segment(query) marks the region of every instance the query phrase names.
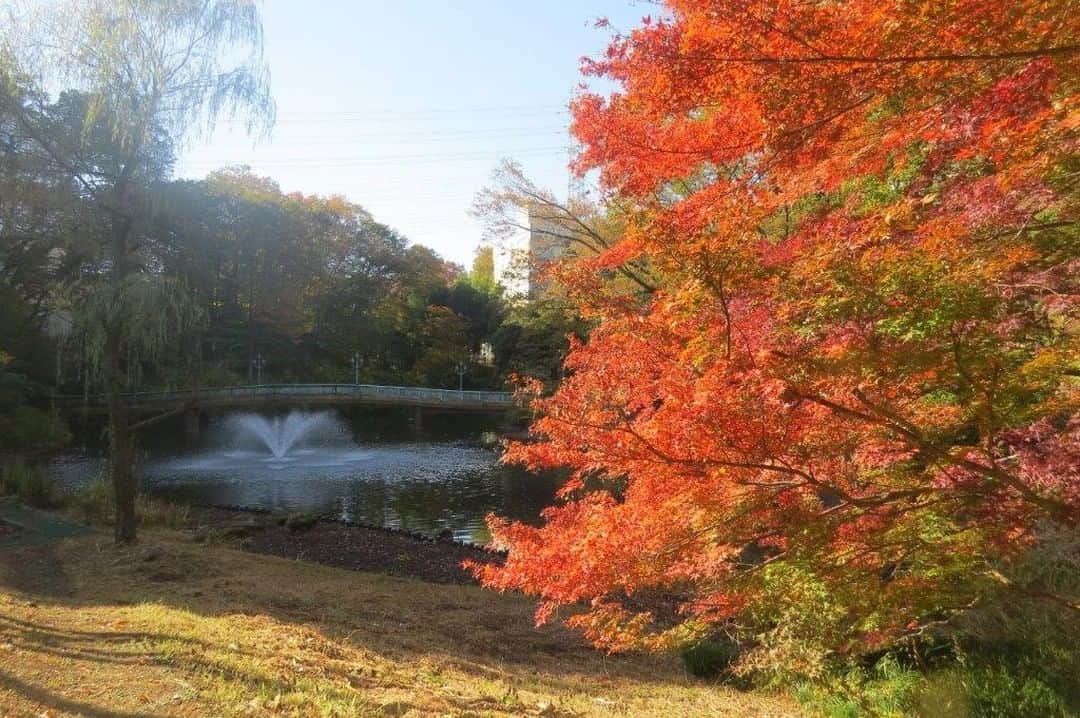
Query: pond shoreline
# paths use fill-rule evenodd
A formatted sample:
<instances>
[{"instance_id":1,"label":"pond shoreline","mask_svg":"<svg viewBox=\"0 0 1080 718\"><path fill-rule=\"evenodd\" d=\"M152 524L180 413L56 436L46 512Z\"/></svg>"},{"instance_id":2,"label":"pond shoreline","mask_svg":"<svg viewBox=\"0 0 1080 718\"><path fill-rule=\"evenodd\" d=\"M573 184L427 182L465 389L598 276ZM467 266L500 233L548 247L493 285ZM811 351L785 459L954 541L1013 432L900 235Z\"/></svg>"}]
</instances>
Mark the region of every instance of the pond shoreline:
<instances>
[{"instance_id":1,"label":"pond shoreline","mask_svg":"<svg viewBox=\"0 0 1080 718\"><path fill-rule=\"evenodd\" d=\"M476 584L476 578L461 565L467 560L478 564L499 563L505 560L505 554L482 546L435 538L403 530L294 514L289 515L262 510L231 506L200 507L192 506L191 511L191 532L196 541L235 541L242 550L361 571L372 571L415 578L435 583Z\"/></svg>"}]
</instances>

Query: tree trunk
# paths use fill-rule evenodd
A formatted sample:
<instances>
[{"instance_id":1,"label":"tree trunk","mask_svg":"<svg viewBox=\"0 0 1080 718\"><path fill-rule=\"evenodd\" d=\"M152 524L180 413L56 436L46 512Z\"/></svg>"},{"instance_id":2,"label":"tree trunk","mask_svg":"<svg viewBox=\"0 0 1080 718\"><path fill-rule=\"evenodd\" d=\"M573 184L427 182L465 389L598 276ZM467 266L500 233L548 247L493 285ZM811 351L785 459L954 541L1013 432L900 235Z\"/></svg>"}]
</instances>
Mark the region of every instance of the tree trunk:
<instances>
[{"instance_id":1,"label":"tree trunk","mask_svg":"<svg viewBox=\"0 0 1080 718\"><path fill-rule=\"evenodd\" d=\"M106 384L108 393L110 448L110 465L113 482L116 509L114 539L117 544L130 544L135 542L137 521L135 511L136 486L133 467L133 438L130 428L130 416L123 397L124 375L121 367L120 340L114 335L106 341L104 359L107 373Z\"/></svg>"},{"instance_id":2,"label":"tree trunk","mask_svg":"<svg viewBox=\"0 0 1080 718\"><path fill-rule=\"evenodd\" d=\"M135 509L136 486L133 466L134 438L131 429L129 411L123 396L128 378L124 363L127 359L123 327L114 325L104 327L106 334L103 360L106 370L105 383L108 396L110 431L110 460L116 503L114 540L118 544L130 544L136 541L137 519ZM112 228L111 257L113 265L110 275L110 282L114 291L120 288L132 272L129 241L133 221L129 215L117 212L113 217ZM117 206L128 207L128 182L134 167L133 157L125 166L114 188ZM114 319L113 322L122 322L124 318Z\"/></svg>"},{"instance_id":3,"label":"tree trunk","mask_svg":"<svg viewBox=\"0 0 1080 718\"><path fill-rule=\"evenodd\" d=\"M130 544L136 541L137 518L135 508L136 484L133 467L133 442L129 430L128 416L124 408L118 419L111 419L111 461L116 504L116 509L114 539L117 544Z\"/></svg>"}]
</instances>

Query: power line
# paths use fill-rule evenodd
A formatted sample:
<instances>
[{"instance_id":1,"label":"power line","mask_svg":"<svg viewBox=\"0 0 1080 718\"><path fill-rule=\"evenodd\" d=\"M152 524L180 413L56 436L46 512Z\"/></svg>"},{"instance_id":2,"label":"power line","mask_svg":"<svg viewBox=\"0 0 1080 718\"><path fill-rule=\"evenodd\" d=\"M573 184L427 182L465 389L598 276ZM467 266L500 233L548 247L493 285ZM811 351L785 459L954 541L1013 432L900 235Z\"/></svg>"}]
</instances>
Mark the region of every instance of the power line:
<instances>
[{"instance_id":1,"label":"power line","mask_svg":"<svg viewBox=\"0 0 1080 718\"><path fill-rule=\"evenodd\" d=\"M555 130L551 131L498 135L452 136L448 137L434 136L383 136L376 134L353 137L327 137L293 138L256 145L251 145L252 151L259 151L313 147L355 147L395 145L399 144L429 147L446 146L452 148L456 146L477 146L487 140L508 142L547 139L554 137L569 138L567 130ZM196 152L213 145L197 147Z\"/></svg>"},{"instance_id":2,"label":"power line","mask_svg":"<svg viewBox=\"0 0 1080 718\"><path fill-rule=\"evenodd\" d=\"M463 106L451 107L431 107L411 109L381 108L372 108L348 110L319 110L283 112L279 113L279 117L314 117L337 116L357 116L380 115L467 113L488 113L534 111L557 110L564 111L568 110L569 102L533 105L525 104L512 105L467 107Z\"/></svg>"},{"instance_id":3,"label":"power line","mask_svg":"<svg viewBox=\"0 0 1080 718\"><path fill-rule=\"evenodd\" d=\"M383 115L375 114L356 116L297 118L280 117L275 120L275 125L322 125L338 123L342 124L365 123L391 123L398 124L412 120L430 121L445 119L437 115L424 115L404 113L398 115L387 114ZM538 111L503 113L473 113L462 118L473 122L484 117L502 119L509 119L529 117L544 117L565 116L570 113L566 109L557 111L548 110ZM220 121L221 125L246 126L246 122L239 119L227 118Z\"/></svg>"},{"instance_id":4,"label":"power line","mask_svg":"<svg viewBox=\"0 0 1080 718\"><path fill-rule=\"evenodd\" d=\"M336 167L407 163L411 164L429 162L490 160L506 154L529 157L563 155L569 150L563 146L513 150L509 152L496 150L477 152L407 154L359 157L313 158L299 157L260 160L254 157L238 158L189 159L180 163L182 165L202 165L225 166L243 164L257 164L261 166L286 167Z\"/></svg>"}]
</instances>

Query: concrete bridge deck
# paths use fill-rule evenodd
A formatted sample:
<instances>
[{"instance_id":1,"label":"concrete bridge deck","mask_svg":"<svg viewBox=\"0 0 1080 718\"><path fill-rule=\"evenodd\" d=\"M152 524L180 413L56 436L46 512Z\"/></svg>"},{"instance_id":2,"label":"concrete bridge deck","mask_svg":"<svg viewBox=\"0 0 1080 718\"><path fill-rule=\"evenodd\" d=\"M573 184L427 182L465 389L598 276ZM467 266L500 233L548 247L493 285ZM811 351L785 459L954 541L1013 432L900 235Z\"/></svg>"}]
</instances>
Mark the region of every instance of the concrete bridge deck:
<instances>
[{"instance_id":1,"label":"concrete bridge deck","mask_svg":"<svg viewBox=\"0 0 1080 718\"><path fill-rule=\"evenodd\" d=\"M174 409L186 406L200 409L260 406L300 406L362 404L408 406L430 409L491 412L512 410L516 405L511 392L437 389L430 388L357 384L263 384L231 387L210 387L191 390L125 393L124 398L129 408L141 410ZM55 401L58 407L68 409L105 409L107 396L100 394L90 395L57 395Z\"/></svg>"}]
</instances>

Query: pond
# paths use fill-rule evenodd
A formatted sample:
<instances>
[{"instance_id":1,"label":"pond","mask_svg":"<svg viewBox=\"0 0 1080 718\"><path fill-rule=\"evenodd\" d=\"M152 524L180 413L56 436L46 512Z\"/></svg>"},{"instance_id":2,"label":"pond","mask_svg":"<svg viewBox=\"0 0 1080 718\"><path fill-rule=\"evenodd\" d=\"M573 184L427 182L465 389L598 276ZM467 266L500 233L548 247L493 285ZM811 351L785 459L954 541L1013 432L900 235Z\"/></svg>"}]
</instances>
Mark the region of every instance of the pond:
<instances>
[{"instance_id":1,"label":"pond","mask_svg":"<svg viewBox=\"0 0 1080 718\"><path fill-rule=\"evenodd\" d=\"M542 509L553 502L558 480L499 464L496 452L481 446L481 436L494 428L491 421L473 417L425 417L425 434L415 436L402 416L391 412L292 411L287 412L226 414L210 418L198 441L191 443L177 424L164 424L142 439L138 467L141 492L198 505L236 506L286 512L312 512L328 518L403 529L434 535L449 529L457 540L484 543L489 539L484 517L489 514L535 523ZM82 428L84 451L55 460L52 470L63 488L70 491L98 476L104 466L100 424Z\"/></svg>"}]
</instances>

